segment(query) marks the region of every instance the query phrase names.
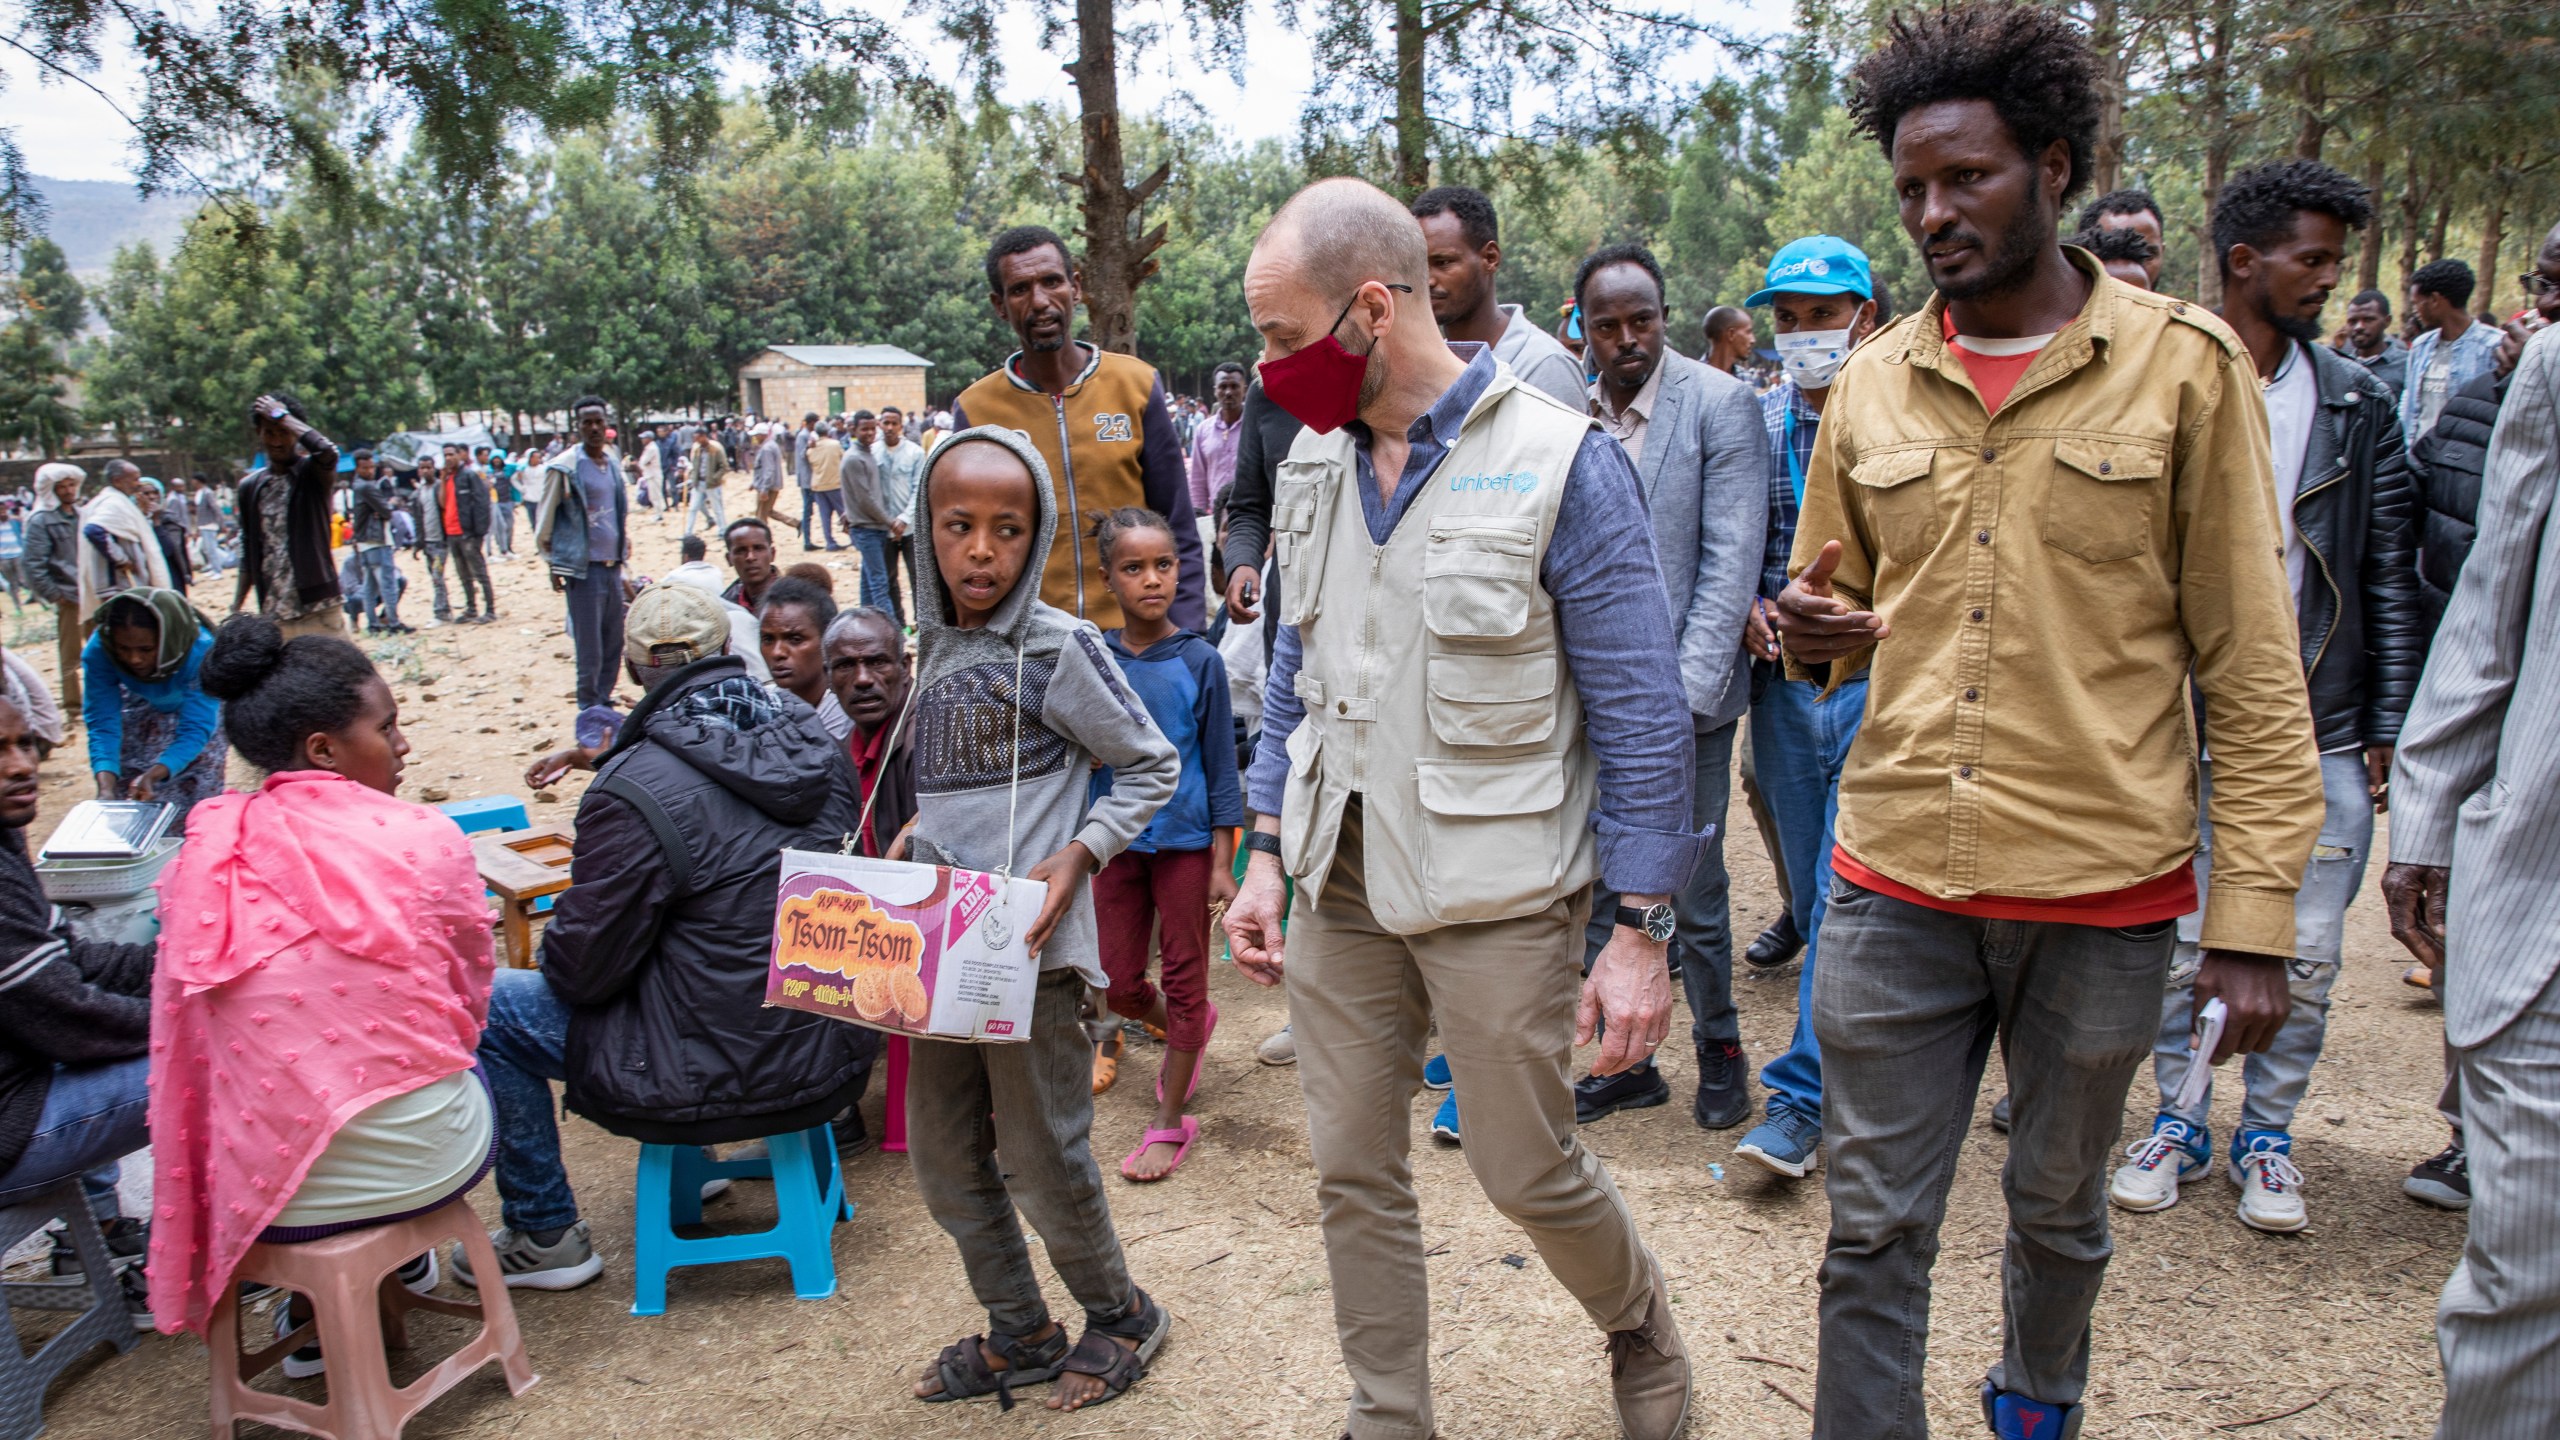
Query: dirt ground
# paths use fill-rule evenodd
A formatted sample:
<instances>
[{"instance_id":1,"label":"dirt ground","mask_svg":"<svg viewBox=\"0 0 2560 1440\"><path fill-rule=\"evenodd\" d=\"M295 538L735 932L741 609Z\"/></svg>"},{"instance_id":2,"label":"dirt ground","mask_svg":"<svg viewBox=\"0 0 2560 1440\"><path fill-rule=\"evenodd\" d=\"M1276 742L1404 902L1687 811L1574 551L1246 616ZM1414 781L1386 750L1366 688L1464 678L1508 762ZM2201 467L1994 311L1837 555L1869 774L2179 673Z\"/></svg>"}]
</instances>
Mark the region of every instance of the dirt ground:
<instances>
[{"instance_id":1,"label":"dirt ground","mask_svg":"<svg viewBox=\"0 0 2560 1440\"><path fill-rule=\"evenodd\" d=\"M950 1246L916 1202L903 1158L872 1151L847 1166L858 1218L837 1231L838 1294L820 1303L793 1299L780 1261L678 1271L664 1318L629 1316L633 1145L573 1119L565 1128L570 1172L609 1268L579 1292L516 1296L540 1385L517 1400L489 1368L423 1413L408 1434L550 1440L677 1436L1217 1437L1224 1440L1331 1440L1345 1400L1295 1074L1255 1063L1253 1044L1284 1021L1283 1002L1220 966L1212 983L1225 1022L1206 1061L1200 1148L1170 1183L1107 1183L1135 1273L1178 1322L1150 1379L1118 1403L1070 1416L984 1404L926 1408L906 1398L911 1375L947 1340L982 1329ZM2411 1203L2398 1189L2408 1165L2438 1149L2439 1017L2423 993L2405 988L2376 892L2377 866L2352 914L2329 1042L2295 1132L2314 1225L2296 1237L2261 1236L2237 1222L2235 1189L2213 1178L2166 1214L2115 1217L2117 1255L2099 1306L2086 1434L2096 1436L2394 1437L2429 1434L2440 1399L2431 1309L2462 1244L2463 1219ZM1611 1117L1591 1132L1669 1273L1697 1373L1695 1437L1793 1437L1807 1434L1826 1205L1818 1180L1783 1182L1731 1153L1740 1131L1704 1134L1689 1119L1690 1060L1669 1060L1678 1104ZM1428 1139L1429 1094L1414 1100L1415 1157L1430 1253L1438 1427L1448 1437L1613 1437L1602 1343L1520 1234L1485 1203L1459 1152ZM531 755L565 742L573 709L562 607L521 537L516 557L491 559L505 617L495 626L438 628L369 646L400 695L413 754L405 794L416 800L526 791L519 774ZM1980 1434L1975 1388L2000 1345L2001 1137L1986 1122L1999 1086L1995 1059L1949 1208L1936 1277L1929 1418L1941 1435ZM55 1440L133 1440L204 1433L207 1355L197 1339L147 1336L130 1356L101 1355L54 1387L45 1414ZM1776 911L1770 868L1738 799L1729 832L1736 932L1746 942ZM1795 1017L1795 972L1735 982L1753 1065L1784 1048ZM1109 1168L1143 1127L1156 1050L1135 1046L1124 1083L1097 1103L1096 1146ZM39 835L90 789L77 746L52 757ZM679 522L635 517L640 572L674 565ZM714 1223L770 1217L767 1187L744 1186L709 1209ZM51 617L15 623L11 643L50 675ZM425 1317L405 1377L455 1342L459 1323ZM431 610L422 566L404 559L411 583L402 615L424 626ZM833 560L840 600L855 594L851 553L806 557L786 539L783 560ZM2146 1073L2127 1106L2128 1132L2146 1129L2155 1097ZM575 779L533 813L566 820L579 794ZM209 613L228 607L228 575L198 585ZM2236 1084L2217 1098L2217 1139L2237 1115ZM1051 1275L1051 1302L1072 1319L1073 1306ZM493 1186L473 1198L494 1225ZM863 1107L879 1133L878 1086Z\"/></svg>"}]
</instances>

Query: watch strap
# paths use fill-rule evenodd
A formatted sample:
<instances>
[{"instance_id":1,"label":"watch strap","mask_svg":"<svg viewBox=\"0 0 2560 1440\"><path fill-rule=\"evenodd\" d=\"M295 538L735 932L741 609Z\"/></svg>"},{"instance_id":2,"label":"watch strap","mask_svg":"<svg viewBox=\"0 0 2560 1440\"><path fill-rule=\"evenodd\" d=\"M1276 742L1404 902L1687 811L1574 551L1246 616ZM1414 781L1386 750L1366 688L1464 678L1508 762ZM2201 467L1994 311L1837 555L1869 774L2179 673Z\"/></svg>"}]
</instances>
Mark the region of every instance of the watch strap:
<instances>
[{"instance_id":1,"label":"watch strap","mask_svg":"<svg viewBox=\"0 0 2560 1440\"><path fill-rule=\"evenodd\" d=\"M1245 850L1266 853L1278 860L1281 856L1281 846L1277 835L1256 830L1247 830L1243 835L1241 844Z\"/></svg>"},{"instance_id":2,"label":"watch strap","mask_svg":"<svg viewBox=\"0 0 2560 1440\"><path fill-rule=\"evenodd\" d=\"M1620 903L1615 910L1614 920L1616 925L1641 931L1646 928L1646 911Z\"/></svg>"}]
</instances>

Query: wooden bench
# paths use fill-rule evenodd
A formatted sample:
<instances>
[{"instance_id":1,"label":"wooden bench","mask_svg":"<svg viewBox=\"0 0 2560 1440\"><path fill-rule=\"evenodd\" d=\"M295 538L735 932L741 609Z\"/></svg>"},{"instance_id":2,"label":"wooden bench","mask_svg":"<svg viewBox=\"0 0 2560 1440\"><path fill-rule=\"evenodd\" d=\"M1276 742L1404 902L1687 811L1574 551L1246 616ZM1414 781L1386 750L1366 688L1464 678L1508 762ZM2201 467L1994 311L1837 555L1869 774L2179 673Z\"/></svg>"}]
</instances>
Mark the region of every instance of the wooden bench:
<instances>
[{"instance_id":1,"label":"wooden bench","mask_svg":"<svg viewBox=\"0 0 2560 1440\"><path fill-rule=\"evenodd\" d=\"M534 967L531 925L536 904L569 888L574 831L569 825L553 824L520 830L484 833L471 837L478 872L485 887L497 898L506 965L516 968Z\"/></svg>"}]
</instances>

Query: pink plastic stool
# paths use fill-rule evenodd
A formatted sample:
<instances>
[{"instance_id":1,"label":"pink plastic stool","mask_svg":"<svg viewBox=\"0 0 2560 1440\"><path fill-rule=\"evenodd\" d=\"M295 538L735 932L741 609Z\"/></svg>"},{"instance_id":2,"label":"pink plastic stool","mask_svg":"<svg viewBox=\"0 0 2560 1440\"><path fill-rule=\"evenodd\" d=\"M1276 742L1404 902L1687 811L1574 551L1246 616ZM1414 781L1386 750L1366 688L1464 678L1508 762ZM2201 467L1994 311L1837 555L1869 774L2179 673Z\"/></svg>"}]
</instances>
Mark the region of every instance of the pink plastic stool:
<instances>
[{"instance_id":1,"label":"pink plastic stool","mask_svg":"<svg viewBox=\"0 0 2560 1440\"><path fill-rule=\"evenodd\" d=\"M289 1428L330 1440L397 1440L408 1418L493 1359L501 1365L512 1393L519 1396L536 1384L493 1248L473 1209L459 1197L423 1216L298 1244L254 1244L239 1265L235 1280L261 1280L304 1295L312 1302L315 1318L267 1348L244 1356L240 1349L238 1284L227 1285L209 1320L212 1434L226 1440L242 1420ZM406 1347L405 1311L420 1310L483 1320L479 1334L411 1385L393 1385L385 1346ZM458 1240L468 1256L481 1301L476 1304L413 1294L394 1275L399 1265ZM327 1361L325 1405L252 1389L248 1382L314 1338L315 1330Z\"/></svg>"},{"instance_id":2,"label":"pink plastic stool","mask_svg":"<svg viewBox=\"0 0 2560 1440\"><path fill-rule=\"evenodd\" d=\"M884 1136L881 1148L885 1153L904 1153L908 1150L904 1118L904 1102L908 1061L908 1040L902 1036L890 1036L887 1042L887 1086L885 1103Z\"/></svg>"}]
</instances>

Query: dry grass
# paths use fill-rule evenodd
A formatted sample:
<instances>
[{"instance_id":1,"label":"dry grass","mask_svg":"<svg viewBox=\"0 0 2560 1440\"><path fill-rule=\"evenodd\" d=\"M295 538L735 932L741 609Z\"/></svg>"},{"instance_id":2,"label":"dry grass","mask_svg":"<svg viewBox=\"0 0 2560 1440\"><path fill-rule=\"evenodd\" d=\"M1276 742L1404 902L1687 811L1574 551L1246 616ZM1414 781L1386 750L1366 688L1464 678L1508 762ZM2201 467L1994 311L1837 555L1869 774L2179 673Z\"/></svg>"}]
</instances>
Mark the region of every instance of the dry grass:
<instances>
[{"instance_id":1,"label":"dry grass","mask_svg":"<svg viewBox=\"0 0 2560 1440\"><path fill-rule=\"evenodd\" d=\"M520 1401L488 1370L418 1418L409 1435L559 1440L678 1436L1214 1437L1218 1440L1331 1440L1345 1399L1294 1073L1254 1064L1251 1044L1283 1021L1280 1001L1222 969L1213 984L1225 1021L1201 1091L1202 1146L1173 1182L1143 1189L1111 1179L1111 1198L1138 1277L1178 1318L1152 1378L1120 1403L1071 1416L982 1404L927 1408L905 1398L911 1376L943 1342L981 1328L948 1243L916 1203L902 1160L873 1153L848 1167L859 1218L838 1232L839 1294L823 1303L792 1300L779 1261L677 1272L664 1318L628 1316L632 1146L576 1121L566 1128L568 1163L610 1267L583 1291L517 1297L541 1385ZM2439 1402L2431 1307L2462 1243L2462 1220L2412 1204L2397 1189L2408 1165L2437 1149L2438 1018L2421 994L2404 989L2370 878L2353 917L2329 1044L2296 1128L2315 1226L2294 1238L2256 1235L2234 1218L2235 1192L2217 1178L2165 1215L2117 1218L2118 1255L2098 1312L2090 1436L2390 1437L2428 1434ZM1609 1119L1591 1133L1667 1267L1698 1372L1697 1437L1795 1437L1807 1433L1825 1202L1817 1180L1790 1185L1732 1156L1736 1133L1700 1133L1683 1103ZM1431 1265L1439 1428L1446 1437L1614 1436L1599 1338L1543 1268L1499 1263L1531 1247L1485 1203L1458 1153L1423 1138L1431 1096L1415 1102L1416 1159ZM527 750L566 732L566 642L538 566L493 559L508 611L505 624L417 636L415 664L435 681L401 685L414 755L408 793L515 791ZM1980 1433L1974 1388L1999 1348L2000 1138L1980 1123L1967 1143L1937 1273L1930 1419L1941 1434ZM203 1434L206 1358L196 1340L148 1337L133 1356L103 1357L54 1389L46 1417L57 1440L138 1440ZM1754 1063L1784 1046L1795 1013L1793 975L1736 983ZM1152 1048L1135 1047L1124 1084L1098 1105L1096 1150L1116 1158L1144 1125ZM1747 941L1776 905L1747 814L1733 814L1736 927ZM75 752L53 759L49 812L88 790ZM645 569L672 566L677 526L639 521ZM712 1217L753 1218L770 1202L753 1185L712 1207ZM2138 1082L2127 1124L2148 1126L2149 1077ZM2218 1130L2237 1112L2236 1087L2224 1086ZM420 576L404 613L425 618ZM494 1222L494 1191L474 1197Z\"/></svg>"}]
</instances>

